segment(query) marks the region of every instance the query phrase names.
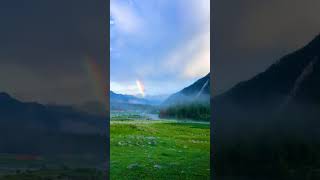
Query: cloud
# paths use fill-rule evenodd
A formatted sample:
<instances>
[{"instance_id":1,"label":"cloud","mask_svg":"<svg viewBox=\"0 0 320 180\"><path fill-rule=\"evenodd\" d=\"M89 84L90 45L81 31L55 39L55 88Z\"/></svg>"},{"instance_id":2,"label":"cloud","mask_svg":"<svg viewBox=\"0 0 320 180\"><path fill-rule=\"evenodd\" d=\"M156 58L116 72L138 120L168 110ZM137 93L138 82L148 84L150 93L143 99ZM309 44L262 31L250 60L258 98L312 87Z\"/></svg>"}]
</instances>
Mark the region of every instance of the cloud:
<instances>
[{"instance_id":1,"label":"cloud","mask_svg":"<svg viewBox=\"0 0 320 180\"><path fill-rule=\"evenodd\" d=\"M124 33L128 33L130 34L139 32L141 28L142 24L142 20L135 11L133 6L132 3L128 3L128 2L112 0L110 4L110 10L112 21L115 26L120 32Z\"/></svg>"},{"instance_id":2,"label":"cloud","mask_svg":"<svg viewBox=\"0 0 320 180\"><path fill-rule=\"evenodd\" d=\"M139 90L137 86L135 81L132 82L120 83L114 81L110 81L110 87L111 91L113 91L117 93L126 94L133 94L131 95L139 94Z\"/></svg>"},{"instance_id":3,"label":"cloud","mask_svg":"<svg viewBox=\"0 0 320 180\"><path fill-rule=\"evenodd\" d=\"M210 72L210 45L207 38L206 40L202 41L198 48L198 51L192 55L184 67L183 74L184 77L189 78L193 78L200 77Z\"/></svg>"},{"instance_id":4,"label":"cloud","mask_svg":"<svg viewBox=\"0 0 320 180\"><path fill-rule=\"evenodd\" d=\"M163 63L163 67L169 71L169 72L179 74L178 77L185 79L193 79L201 77L209 73L210 69L210 23L204 20L204 23L199 27L199 31L191 35L192 39L188 39L181 43L181 45L171 51L168 56L164 58ZM177 67L181 67L178 70Z\"/></svg>"},{"instance_id":5,"label":"cloud","mask_svg":"<svg viewBox=\"0 0 320 180\"><path fill-rule=\"evenodd\" d=\"M111 28L111 44L112 48L111 61L111 79L113 84L111 89L116 91L137 94L136 87L130 89L128 86L133 86L136 79L141 79L145 85L147 94L153 94L172 93L188 85L197 79L207 74L210 70L210 19L209 0L199 0L199 3L192 0L178 0L174 1L168 0L153 1L147 0L133 1L121 0L111 1L111 13L114 24Z\"/></svg>"},{"instance_id":6,"label":"cloud","mask_svg":"<svg viewBox=\"0 0 320 180\"><path fill-rule=\"evenodd\" d=\"M192 0L183 0L181 3L183 7L181 7L185 10L182 13L185 20L190 23L190 22L197 26L202 26L200 27L206 26L210 24L210 0L196 0L198 1ZM185 13L185 12L189 12L190 13Z\"/></svg>"},{"instance_id":7,"label":"cloud","mask_svg":"<svg viewBox=\"0 0 320 180\"><path fill-rule=\"evenodd\" d=\"M188 37L182 42L178 48L174 49L164 61L164 66L172 71L172 72L177 71L177 67L181 67L178 72L180 78L187 79L195 79L203 76L207 74L210 70L210 1L206 0L192 1L194 0L186 0L181 5L183 6L184 12L183 16L185 25L192 28L192 30Z\"/></svg>"}]
</instances>

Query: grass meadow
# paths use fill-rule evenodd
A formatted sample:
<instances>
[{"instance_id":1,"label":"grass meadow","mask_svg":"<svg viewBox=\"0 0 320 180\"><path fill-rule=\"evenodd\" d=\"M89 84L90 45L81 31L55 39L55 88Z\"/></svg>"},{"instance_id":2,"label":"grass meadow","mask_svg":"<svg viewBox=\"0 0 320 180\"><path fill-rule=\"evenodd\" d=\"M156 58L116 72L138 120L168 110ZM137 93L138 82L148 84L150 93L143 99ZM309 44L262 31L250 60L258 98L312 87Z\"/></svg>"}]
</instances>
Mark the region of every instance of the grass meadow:
<instances>
[{"instance_id":1,"label":"grass meadow","mask_svg":"<svg viewBox=\"0 0 320 180\"><path fill-rule=\"evenodd\" d=\"M190 122L183 122L172 120L135 120L124 117L125 121L118 117L111 120L111 127L110 131L111 137L111 170L110 174L112 179L122 180L129 179L177 179L210 179L210 127L209 123Z\"/></svg>"}]
</instances>

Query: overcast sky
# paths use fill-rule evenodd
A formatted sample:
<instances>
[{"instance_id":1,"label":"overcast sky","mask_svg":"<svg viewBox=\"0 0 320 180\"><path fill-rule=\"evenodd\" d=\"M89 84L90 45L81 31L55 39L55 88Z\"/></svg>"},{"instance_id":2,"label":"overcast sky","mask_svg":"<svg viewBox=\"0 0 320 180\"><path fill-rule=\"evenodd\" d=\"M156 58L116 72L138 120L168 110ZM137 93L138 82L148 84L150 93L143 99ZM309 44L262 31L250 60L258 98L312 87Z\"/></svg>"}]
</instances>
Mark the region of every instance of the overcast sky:
<instances>
[{"instance_id":1,"label":"overcast sky","mask_svg":"<svg viewBox=\"0 0 320 180\"><path fill-rule=\"evenodd\" d=\"M210 70L210 0L121 0L111 0L110 14L111 46L111 90L119 93L132 94L136 95L140 93L139 89L135 83L138 79L144 87L145 94L150 95L169 94L174 93L189 85L196 80L206 75Z\"/></svg>"},{"instance_id":2,"label":"overcast sky","mask_svg":"<svg viewBox=\"0 0 320 180\"><path fill-rule=\"evenodd\" d=\"M6 92L20 99L28 101L37 101L43 103L48 103L71 104L95 100L106 101L102 96L102 83L97 81L102 81L106 82L106 45L107 21L106 6L107 2L103 1L85 0L52 0L48 1L32 0L25 1L17 0L2 0L0 3L0 21L1 25L0 32L0 92Z\"/></svg>"},{"instance_id":3,"label":"overcast sky","mask_svg":"<svg viewBox=\"0 0 320 180\"><path fill-rule=\"evenodd\" d=\"M246 80L263 71L281 57L303 46L314 38L320 31L320 18L319 14L320 4L320 0L270 0L266 1L248 0L214 0L212 6L213 24L212 35L214 40L213 45L212 64L214 68L212 71L215 77L214 88L220 93L228 89L240 81Z\"/></svg>"}]
</instances>

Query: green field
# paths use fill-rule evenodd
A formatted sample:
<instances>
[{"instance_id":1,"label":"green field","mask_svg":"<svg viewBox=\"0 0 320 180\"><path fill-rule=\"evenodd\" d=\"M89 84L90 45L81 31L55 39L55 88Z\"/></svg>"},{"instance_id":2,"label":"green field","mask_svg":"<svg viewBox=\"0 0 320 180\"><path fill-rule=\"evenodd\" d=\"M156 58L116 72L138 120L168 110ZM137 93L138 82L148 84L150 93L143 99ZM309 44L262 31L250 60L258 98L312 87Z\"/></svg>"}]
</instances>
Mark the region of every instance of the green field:
<instances>
[{"instance_id":1,"label":"green field","mask_svg":"<svg viewBox=\"0 0 320 180\"><path fill-rule=\"evenodd\" d=\"M116 118L111 121L111 127L110 131L111 137L111 174L111 179L159 179L194 179L198 180L205 179L210 179L210 132L209 123L189 122L182 122L167 120L156 121L148 120L123 120Z\"/></svg>"}]
</instances>

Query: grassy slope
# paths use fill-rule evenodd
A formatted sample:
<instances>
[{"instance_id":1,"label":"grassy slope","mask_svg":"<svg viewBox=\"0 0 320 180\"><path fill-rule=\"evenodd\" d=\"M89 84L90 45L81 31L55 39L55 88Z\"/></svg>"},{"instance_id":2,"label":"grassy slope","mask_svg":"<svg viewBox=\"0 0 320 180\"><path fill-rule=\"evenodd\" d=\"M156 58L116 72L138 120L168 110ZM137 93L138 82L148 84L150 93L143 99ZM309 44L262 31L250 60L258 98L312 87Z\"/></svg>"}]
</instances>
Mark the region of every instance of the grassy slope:
<instances>
[{"instance_id":1,"label":"grassy slope","mask_svg":"<svg viewBox=\"0 0 320 180\"><path fill-rule=\"evenodd\" d=\"M172 121L145 121L111 121L111 179L209 179L210 169L210 133L209 124L191 123L180 123Z\"/></svg>"}]
</instances>

